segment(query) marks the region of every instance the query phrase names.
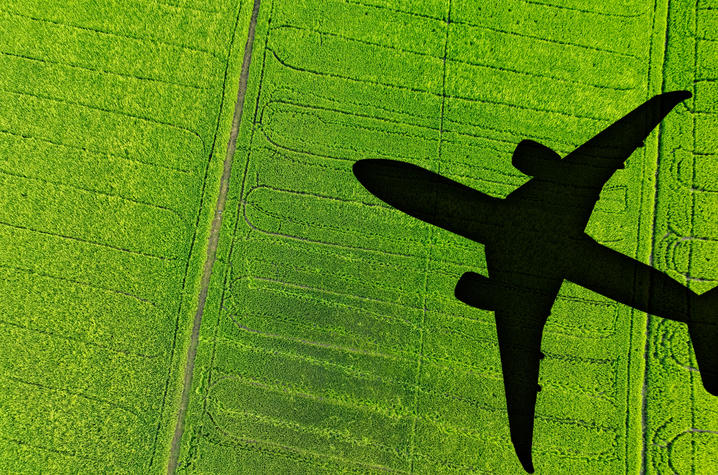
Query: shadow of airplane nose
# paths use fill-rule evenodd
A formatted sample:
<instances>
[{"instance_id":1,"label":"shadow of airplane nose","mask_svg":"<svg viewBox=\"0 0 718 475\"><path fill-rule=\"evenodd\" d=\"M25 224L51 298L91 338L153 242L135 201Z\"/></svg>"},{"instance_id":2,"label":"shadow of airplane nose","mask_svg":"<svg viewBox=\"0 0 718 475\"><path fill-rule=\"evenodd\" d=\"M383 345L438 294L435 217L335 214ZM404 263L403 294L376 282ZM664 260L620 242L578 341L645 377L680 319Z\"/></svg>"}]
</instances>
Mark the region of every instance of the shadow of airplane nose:
<instances>
[{"instance_id":1,"label":"shadow of airplane nose","mask_svg":"<svg viewBox=\"0 0 718 475\"><path fill-rule=\"evenodd\" d=\"M373 193L375 192L386 191L386 187L401 184L412 183L412 177L423 178L427 175L426 171L418 167L408 163L384 159L362 159L354 163L353 167L353 172L358 181L366 188Z\"/></svg>"}]
</instances>

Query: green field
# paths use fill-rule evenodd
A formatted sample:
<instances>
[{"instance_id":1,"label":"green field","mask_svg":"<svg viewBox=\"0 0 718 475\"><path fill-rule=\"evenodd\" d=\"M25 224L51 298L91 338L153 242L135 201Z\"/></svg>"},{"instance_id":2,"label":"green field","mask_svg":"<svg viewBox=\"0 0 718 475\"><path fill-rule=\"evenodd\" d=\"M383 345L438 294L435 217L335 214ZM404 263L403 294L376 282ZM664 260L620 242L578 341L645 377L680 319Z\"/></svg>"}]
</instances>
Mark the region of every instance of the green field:
<instances>
[{"instance_id":1,"label":"green field","mask_svg":"<svg viewBox=\"0 0 718 475\"><path fill-rule=\"evenodd\" d=\"M694 97L676 108L605 187L587 230L599 242L665 271L699 293L714 287L718 272L718 1L515 0L489 3L464 0L260 0L255 22L250 0L104 0L14 0L0 7L0 365L0 472L159 473L175 463L181 473L238 473L435 472L522 473L509 437L493 313L467 307L453 297L454 286L464 271L486 272L482 246L404 215L373 198L355 179L350 168L358 158L391 158L420 165L500 198L529 179L510 166L515 145L526 137L542 142L563 155L648 98L663 91L688 89ZM718 454L718 401L703 390L685 326L640 313L579 287L564 284L544 334L534 445L536 473L712 473ZM197 338L192 337L208 248L224 166L232 164L217 250ZM244 57L251 60L234 154L229 146ZM185 372L193 375L187 412L179 426ZM178 426L181 443L171 447Z\"/></svg>"},{"instance_id":2,"label":"green field","mask_svg":"<svg viewBox=\"0 0 718 475\"><path fill-rule=\"evenodd\" d=\"M207 239L208 223L215 203L237 85L237 56L241 59L251 7L217 1L182 7L143 1L119 2L13 0L0 7L0 342L0 472L97 473L106 469L132 474L166 469L191 321Z\"/></svg>"}]
</instances>

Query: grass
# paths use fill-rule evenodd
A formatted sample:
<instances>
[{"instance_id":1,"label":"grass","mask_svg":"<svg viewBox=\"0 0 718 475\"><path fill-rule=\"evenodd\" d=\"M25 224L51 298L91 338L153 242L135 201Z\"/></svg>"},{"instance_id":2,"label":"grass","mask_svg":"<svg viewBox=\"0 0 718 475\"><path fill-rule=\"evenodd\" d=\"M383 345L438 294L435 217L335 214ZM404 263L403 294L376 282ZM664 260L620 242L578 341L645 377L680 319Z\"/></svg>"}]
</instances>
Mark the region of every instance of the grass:
<instances>
[{"instance_id":1,"label":"grass","mask_svg":"<svg viewBox=\"0 0 718 475\"><path fill-rule=\"evenodd\" d=\"M165 469L175 415L190 321L222 160L213 159L215 138L226 144L227 112L223 110L223 96L227 93L230 121L237 74L227 68L242 51L230 50L233 35L246 31L246 13L236 4L195 5L200 9L143 2L109 2L100 7L79 1L57 3L23 0L0 6L0 151L0 219L1 325L0 472L156 472Z\"/></svg>"},{"instance_id":2,"label":"grass","mask_svg":"<svg viewBox=\"0 0 718 475\"><path fill-rule=\"evenodd\" d=\"M695 97L675 111L606 186L587 229L599 242L668 272L699 292L715 284L716 142L716 3L675 0L612 2L521 0L491 5L464 1L262 0L258 15L249 78L217 253L203 314L178 467L182 473L453 472L520 473L510 442L493 314L462 305L452 296L455 283L464 271L486 271L482 247L403 215L373 198L351 175L354 160L391 157L427 167L494 196L504 196L528 179L509 164L516 143L530 137L564 154L655 93L688 88ZM0 472L165 472L177 419L192 325L252 10L251 2L210 1L61 3L19 0L0 7L0 323ZM533 458L539 473L652 473L702 471L716 457L717 402L703 391L685 327L642 314L568 283L553 308L544 337Z\"/></svg>"}]
</instances>

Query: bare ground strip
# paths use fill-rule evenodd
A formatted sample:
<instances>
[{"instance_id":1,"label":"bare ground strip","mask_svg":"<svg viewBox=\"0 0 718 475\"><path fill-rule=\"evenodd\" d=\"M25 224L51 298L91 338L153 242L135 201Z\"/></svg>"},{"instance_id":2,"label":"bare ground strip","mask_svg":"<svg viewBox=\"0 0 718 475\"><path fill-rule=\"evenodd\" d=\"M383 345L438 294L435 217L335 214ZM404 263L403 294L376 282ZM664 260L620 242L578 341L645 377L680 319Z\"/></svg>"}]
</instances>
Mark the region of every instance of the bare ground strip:
<instances>
[{"instance_id":1,"label":"bare ground strip","mask_svg":"<svg viewBox=\"0 0 718 475\"><path fill-rule=\"evenodd\" d=\"M208 241L207 254L203 269L197 307L195 315L184 374L183 388L167 469L168 474L174 473L178 462L180 447L184 426L184 419L189 401L195 359L197 351L199 336L199 332L210 282L211 273L216 257L217 248L222 221L222 216L225 208L234 153L243 111L243 106L246 90L260 0L255 0L249 26L248 34L239 81L237 99L235 105L231 131L223 166L223 170L220 182L220 189Z\"/></svg>"}]
</instances>

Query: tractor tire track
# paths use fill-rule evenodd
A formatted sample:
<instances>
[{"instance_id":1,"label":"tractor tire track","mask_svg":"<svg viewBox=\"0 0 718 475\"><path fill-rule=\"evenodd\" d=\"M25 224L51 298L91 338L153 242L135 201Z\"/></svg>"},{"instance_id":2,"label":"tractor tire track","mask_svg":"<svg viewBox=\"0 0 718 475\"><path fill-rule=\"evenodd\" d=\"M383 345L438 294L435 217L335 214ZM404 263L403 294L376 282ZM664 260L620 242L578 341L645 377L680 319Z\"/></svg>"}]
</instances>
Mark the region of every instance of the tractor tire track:
<instances>
[{"instance_id":1,"label":"tractor tire track","mask_svg":"<svg viewBox=\"0 0 718 475\"><path fill-rule=\"evenodd\" d=\"M200 327L209 287L211 273L215 260L222 220L222 216L225 208L233 159L236 148L236 143L243 112L243 106L247 85L260 0L255 0L249 26L247 41L245 45L237 98L235 105L231 131L223 166L223 170L220 181L220 189L211 226L207 249L207 253L200 285L200 289L187 356L181 400L178 412L174 435L172 440L167 470L167 474L173 474L177 467L186 411L188 406L195 360L198 344Z\"/></svg>"}]
</instances>

